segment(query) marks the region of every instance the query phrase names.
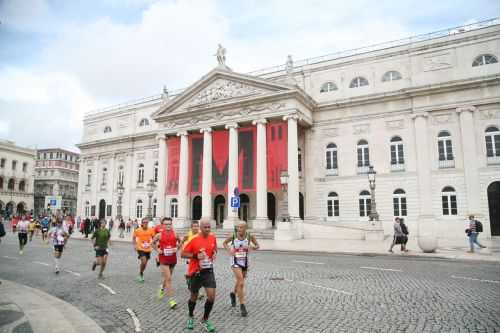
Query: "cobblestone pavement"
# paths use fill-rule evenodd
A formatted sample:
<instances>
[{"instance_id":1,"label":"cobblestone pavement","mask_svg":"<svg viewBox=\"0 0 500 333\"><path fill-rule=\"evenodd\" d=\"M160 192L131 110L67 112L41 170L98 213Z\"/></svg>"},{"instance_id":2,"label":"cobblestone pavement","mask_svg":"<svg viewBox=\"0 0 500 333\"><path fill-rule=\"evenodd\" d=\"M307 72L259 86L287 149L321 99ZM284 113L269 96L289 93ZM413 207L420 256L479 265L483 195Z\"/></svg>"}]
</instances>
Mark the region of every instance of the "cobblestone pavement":
<instances>
[{"instance_id":1,"label":"cobblestone pavement","mask_svg":"<svg viewBox=\"0 0 500 333\"><path fill-rule=\"evenodd\" d=\"M251 257L252 264L247 283L247 308L250 316L242 318L237 310L231 309L228 295L234 284L227 255L222 250L216 261L217 297L211 317L219 332L494 332L500 332L500 266L496 263L456 261L438 259L407 257L339 255L306 253L254 252ZM134 282L138 268L137 258L131 244L117 243L112 245L104 284L117 293L113 295L100 285L95 273L90 270L93 254L89 241L71 240L63 255L63 272L57 276L53 273L51 247L36 239L26 247L23 255L18 254L16 238L10 233L0 244L0 277L40 289L73 304L93 319L107 332L134 332L134 323L127 309L132 310L137 316L143 332L189 332L185 328L188 292L184 282L185 264L180 261L174 273L174 284L179 305L176 310L169 310L166 298L159 302L156 297L160 281L160 274L152 260L146 271L144 285ZM203 310L203 301L197 303L196 316L200 317ZM198 324L193 332L204 332Z\"/></svg>"}]
</instances>

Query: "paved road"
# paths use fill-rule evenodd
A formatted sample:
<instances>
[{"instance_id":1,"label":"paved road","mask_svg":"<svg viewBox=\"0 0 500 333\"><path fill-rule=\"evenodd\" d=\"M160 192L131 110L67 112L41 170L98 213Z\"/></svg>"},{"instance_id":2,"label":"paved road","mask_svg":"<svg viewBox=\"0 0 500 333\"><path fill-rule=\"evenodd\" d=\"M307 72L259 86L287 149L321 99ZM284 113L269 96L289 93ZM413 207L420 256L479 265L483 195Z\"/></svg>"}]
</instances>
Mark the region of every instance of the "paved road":
<instances>
[{"instance_id":1,"label":"paved road","mask_svg":"<svg viewBox=\"0 0 500 333\"><path fill-rule=\"evenodd\" d=\"M230 308L228 295L233 282L226 253L219 254L215 267L219 294L211 317L219 332L500 332L500 267L497 263L453 261L438 259L380 256L361 256L297 253L259 252L252 255L252 266L247 283L249 317L243 318ZM115 243L111 250L106 278L102 283L117 294L112 293L98 284L95 273L89 270L93 255L89 241L71 240L63 256L63 272L57 277L53 272L50 248L37 239L30 243L22 256L17 251L16 239L10 234L0 243L0 277L40 289L73 304L92 318L107 332L134 332L135 326L128 309L136 315L143 332L188 332L184 327L187 316L187 292L184 281L185 264L179 264L174 275L179 307L173 311L168 309L167 300L157 301L156 296L161 276L155 265L150 265L145 273L146 282L142 285L135 282L138 266L131 244ZM201 316L204 303L199 303L196 310L197 316ZM199 325L193 332L203 332Z\"/></svg>"}]
</instances>

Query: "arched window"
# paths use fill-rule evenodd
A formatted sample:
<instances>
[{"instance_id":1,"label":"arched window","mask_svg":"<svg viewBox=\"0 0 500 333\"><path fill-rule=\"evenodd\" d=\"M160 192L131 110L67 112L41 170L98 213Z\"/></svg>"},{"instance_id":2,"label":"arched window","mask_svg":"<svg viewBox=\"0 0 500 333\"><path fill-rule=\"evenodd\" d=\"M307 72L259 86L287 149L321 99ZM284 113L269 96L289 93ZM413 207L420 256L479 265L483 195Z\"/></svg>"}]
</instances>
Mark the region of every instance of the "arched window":
<instances>
[{"instance_id":1,"label":"arched window","mask_svg":"<svg viewBox=\"0 0 500 333\"><path fill-rule=\"evenodd\" d=\"M158 162L157 160L154 164L154 181L155 183L158 182Z\"/></svg>"},{"instance_id":2,"label":"arched window","mask_svg":"<svg viewBox=\"0 0 500 333\"><path fill-rule=\"evenodd\" d=\"M391 166L394 169L395 166L404 165L404 150L403 141L400 136L395 136L390 140L391 162Z\"/></svg>"},{"instance_id":3,"label":"arched window","mask_svg":"<svg viewBox=\"0 0 500 333\"><path fill-rule=\"evenodd\" d=\"M326 148L326 170L329 171L337 170L338 168L337 155L337 147L335 143L329 143Z\"/></svg>"},{"instance_id":4,"label":"arched window","mask_svg":"<svg viewBox=\"0 0 500 333\"><path fill-rule=\"evenodd\" d=\"M369 149L368 142L363 139L357 142L357 159L358 173L364 173L368 172L369 167L370 163L369 158Z\"/></svg>"},{"instance_id":5,"label":"arched window","mask_svg":"<svg viewBox=\"0 0 500 333\"><path fill-rule=\"evenodd\" d=\"M447 131L441 131L438 135L438 144L439 166L441 168L450 168L454 167L454 159L453 152L451 134Z\"/></svg>"},{"instance_id":6,"label":"arched window","mask_svg":"<svg viewBox=\"0 0 500 333\"><path fill-rule=\"evenodd\" d=\"M327 216L330 217L338 217L339 215L339 198L336 192L331 192L328 194L327 203Z\"/></svg>"},{"instance_id":7,"label":"arched window","mask_svg":"<svg viewBox=\"0 0 500 333\"><path fill-rule=\"evenodd\" d=\"M4 181L3 177L0 177L0 189L3 189L3 185Z\"/></svg>"},{"instance_id":8,"label":"arched window","mask_svg":"<svg viewBox=\"0 0 500 333\"><path fill-rule=\"evenodd\" d=\"M500 130L495 126L491 126L486 129L485 134L486 150L487 154L488 164L495 164L500 162L498 159L500 158Z\"/></svg>"},{"instance_id":9,"label":"arched window","mask_svg":"<svg viewBox=\"0 0 500 333\"><path fill-rule=\"evenodd\" d=\"M302 155L301 148L298 148L298 171L301 172L302 172Z\"/></svg>"},{"instance_id":10,"label":"arched window","mask_svg":"<svg viewBox=\"0 0 500 333\"><path fill-rule=\"evenodd\" d=\"M139 126L142 127L149 126L149 120L146 118L142 118L144 119L141 119Z\"/></svg>"},{"instance_id":11,"label":"arched window","mask_svg":"<svg viewBox=\"0 0 500 333\"><path fill-rule=\"evenodd\" d=\"M141 199L138 199L136 203L136 218L142 218L143 216L143 203Z\"/></svg>"},{"instance_id":12,"label":"arched window","mask_svg":"<svg viewBox=\"0 0 500 333\"><path fill-rule=\"evenodd\" d=\"M142 164L139 164L138 169L138 178L137 182L139 183L143 183L144 181L144 164L140 163Z\"/></svg>"},{"instance_id":13,"label":"arched window","mask_svg":"<svg viewBox=\"0 0 500 333\"><path fill-rule=\"evenodd\" d=\"M10 190L14 190L15 188L15 181L12 177L11 179L9 179L8 185L8 189Z\"/></svg>"},{"instance_id":14,"label":"arched window","mask_svg":"<svg viewBox=\"0 0 500 333\"><path fill-rule=\"evenodd\" d=\"M406 194L404 190L400 189L396 189L393 193L393 202L394 216L396 217L400 217L407 216L407 209Z\"/></svg>"},{"instance_id":15,"label":"arched window","mask_svg":"<svg viewBox=\"0 0 500 333\"><path fill-rule=\"evenodd\" d=\"M103 168L102 171L102 181L101 185L104 186L107 184L107 168Z\"/></svg>"},{"instance_id":16,"label":"arched window","mask_svg":"<svg viewBox=\"0 0 500 333\"><path fill-rule=\"evenodd\" d=\"M397 71L389 71L385 73L382 78L382 82L388 82L392 81L401 80L402 78L401 74Z\"/></svg>"},{"instance_id":17,"label":"arched window","mask_svg":"<svg viewBox=\"0 0 500 333\"><path fill-rule=\"evenodd\" d=\"M25 190L25 181L23 180L19 182L19 191L20 191L24 192Z\"/></svg>"},{"instance_id":18,"label":"arched window","mask_svg":"<svg viewBox=\"0 0 500 333\"><path fill-rule=\"evenodd\" d=\"M176 198L172 198L170 202L170 217L173 218L177 218L178 216L178 202Z\"/></svg>"},{"instance_id":19,"label":"arched window","mask_svg":"<svg viewBox=\"0 0 500 333\"><path fill-rule=\"evenodd\" d=\"M352 80L349 86L349 88L356 88L369 85L369 83L367 79L363 77L359 76L361 77L357 77Z\"/></svg>"},{"instance_id":20,"label":"arched window","mask_svg":"<svg viewBox=\"0 0 500 333\"><path fill-rule=\"evenodd\" d=\"M90 205L89 201L86 201L85 204L85 216L88 217L90 216Z\"/></svg>"},{"instance_id":21,"label":"arched window","mask_svg":"<svg viewBox=\"0 0 500 333\"><path fill-rule=\"evenodd\" d=\"M475 58L475 59L472 64L472 67L482 66L484 65L493 64L498 62L497 58L493 55L489 54L484 54Z\"/></svg>"},{"instance_id":22,"label":"arched window","mask_svg":"<svg viewBox=\"0 0 500 333\"><path fill-rule=\"evenodd\" d=\"M326 82L321 86L320 93L324 93L333 91L338 90L337 86L332 82Z\"/></svg>"},{"instance_id":23,"label":"arched window","mask_svg":"<svg viewBox=\"0 0 500 333\"><path fill-rule=\"evenodd\" d=\"M92 171L93 170L89 169L87 171L87 186L91 186Z\"/></svg>"},{"instance_id":24,"label":"arched window","mask_svg":"<svg viewBox=\"0 0 500 333\"><path fill-rule=\"evenodd\" d=\"M112 130L110 126L105 126L104 131L104 133L108 133L112 132Z\"/></svg>"},{"instance_id":25,"label":"arched window","mask_svg":"<svg viewBox=\"0 0 500 333\"><path fill-rule=\"evenodd\" d=\"M119 166L118 171L118 183L122 185L124 184L124 168L123 166Z\"/></svg>"},{"instance_id":26,"label":"arched window","mask_svg":"<svg viewBox=\"0 0 500 333\"><path fill-rule=\"evenodd\" d=\"M155 199L153 200L152 209L153 211L152 214L155 219L157 216L157 199Z\"/></svg>"},{"instance_id":27,"label":"arched window","mask_svg":"<svg viewBox=\"0 0 500 333\"><path fill-rule=\"evenodd\" d=\"M371 199L370 192L366 190L364 190L360 192L359 197L359 213L360 217L369 217L371 212Z\"/></svg>"},{"instance_id":28,"label":"arched window","mask_svg":"<svg viewBox=\"0 0 500 333\"><path fill-rule=\"evenodd\" d=\"M443 188L442 193L442 214L446 216L454 215L458 215L457 208L457 201L455 189L452 187L448 186Z\"/></svg>"}]
</instances>

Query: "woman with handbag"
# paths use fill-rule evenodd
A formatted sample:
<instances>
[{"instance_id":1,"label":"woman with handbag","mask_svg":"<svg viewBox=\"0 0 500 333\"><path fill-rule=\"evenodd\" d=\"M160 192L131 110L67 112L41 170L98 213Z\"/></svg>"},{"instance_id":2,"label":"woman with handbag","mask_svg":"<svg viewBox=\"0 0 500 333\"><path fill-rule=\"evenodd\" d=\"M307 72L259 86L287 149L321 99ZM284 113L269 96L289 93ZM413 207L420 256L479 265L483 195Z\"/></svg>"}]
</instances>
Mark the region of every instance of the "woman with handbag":
<instances>
[{"instance_id":1,"label":"woman with handbag","mask_svg":"<svg viewBox=\"0 0 500 333\"><path fill-rule=\"evenodd\" d=\"M393 249L394 245L399 244L401 244L401 251L407 252L405 246L406 242L406 236L403 232L400 223L400 218L396 216L394 224L394 234L393 241L388 252L393 253Z\"/></svg>"}]
</instances>

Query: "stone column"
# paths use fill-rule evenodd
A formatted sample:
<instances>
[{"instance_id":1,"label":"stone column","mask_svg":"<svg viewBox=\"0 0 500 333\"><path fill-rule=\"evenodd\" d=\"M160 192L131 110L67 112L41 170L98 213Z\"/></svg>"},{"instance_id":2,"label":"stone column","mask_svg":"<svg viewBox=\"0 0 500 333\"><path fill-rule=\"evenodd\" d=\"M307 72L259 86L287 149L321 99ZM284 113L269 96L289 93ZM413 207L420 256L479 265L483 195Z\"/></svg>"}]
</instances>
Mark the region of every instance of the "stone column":
<instances>
[{"instance_id":1,"label":"stone column","mask_svg":"<svg viewBox=\"0 0 500 333\"><path fill-rule=\"evenodd\" d=\"M463 159L465 178L468 209L468 214L478 215L480 212L480 188L477 158L478 154L477 150L473 112L477 111L476 107L471 106L467 107L461 107L456 110L459 115L460 121L461 135L463 151Z\"/></svg>"},{"instance_id":2,"label":"stone column","mask_svg":"<svg viewBox=\"0 0 500 333\"><path fill-rule=\"evenodd\" d=\"M232 196L234 196L234 190L238 185L238 123L230 123L224 127L229 130L229 152L228 175L228 192L227 196L228 214L227 219L224 221L223 226L224 229L233 229L235 221L238 219L238 214L237 210L233 210L230 205L231 203L230 201Z\"/></svg>"},{"instance_id":3,"label":"stone column","mask_svg":"<svg viewBox=\"0 0 500 333\"><path fill-rule=\"evenodd\" d=\"M428 114L424 112L411 116L414 120L415 134L416 160L416 166L418 182L419 205L418 228L418 244L424 252L434 252L437 247L437 236L435 230L435 218L432 209L432 192L431 163L429 151L429 146L427 120Z\"/></svg>"},{"instance_id":4,"label":"stone column","mask_svg":"<svg viewBox=\"0 0 500 333\"><path fill-rule=\"evenodd\" d=\"M180 138L180 151L179 174L178 197L178 216L175 220L175 227L182 228L188 226L188 210L187 212L188 204L187 200L188 180L189 157L188 146L188 135L187 131L182 131L177 134Z\"/></svg>"},{"instance_id":5,"label":"stone column","mask_svg":"<svg viewBox=\"0 0 500 333\"><path fill-rule=\"evenodd\" d=\"M200 130L200 133L203 133L203 156L202 179L202 219L206 220L210 220L213 228L215 228L215 220L212 219L212 199L211 195L212 179L212 129L209 127Z\"/></svg>"},{"instance_id":6,"label":"stone column","mask_svg":"<svg viewBox=\"0 0 500 333\"><path fill-rule=\"evenodd\" d=\"M124 188L124 192L122 200L122 215L126 218L130 218L135 219L136 217L135 206L135 202L133 202L132 193L132 188L135 187L134 160L134 153L129 151L126 155L126 164L124 174L124 180L123 184Z\"/></svg>"},{"instance_id":7,"label":"stone column","mask_svg":"<svg viewBox=\"0 0 500 333\"><path fill-rule=\"evenodd\" d=\"M267 153L266 130L267 119L260 119L252 122L252 124L257 126L257 137L256 142L257 146L256 177L257 175L256 192L256 217L253 223L253 229L267 229L272 227L272 224L267 215Z\"/></svg>"},{"instance_id":8,"label":"stone column","mask_svg":"<svg viewBox=\"0 0 500 333\"><path fill-rule=\"evenodd\" d=\"M159 146L158 161L158 170L157 195L157 216L161 219L165 214L165 204L166 196L165 198L166 182L167 155L167 146L166 139L165 135L162 134L157 136Z\"/></svg>"}]
</instances>

